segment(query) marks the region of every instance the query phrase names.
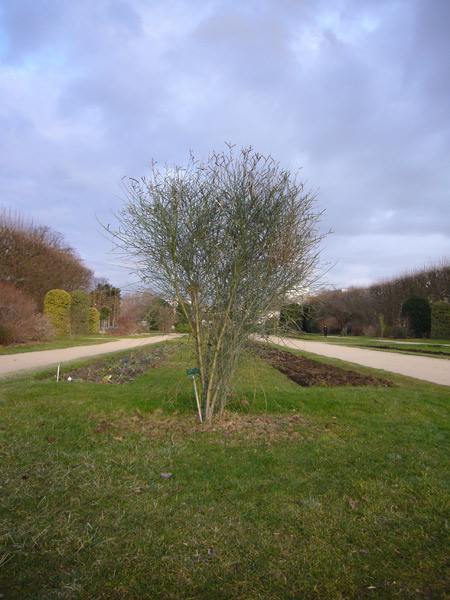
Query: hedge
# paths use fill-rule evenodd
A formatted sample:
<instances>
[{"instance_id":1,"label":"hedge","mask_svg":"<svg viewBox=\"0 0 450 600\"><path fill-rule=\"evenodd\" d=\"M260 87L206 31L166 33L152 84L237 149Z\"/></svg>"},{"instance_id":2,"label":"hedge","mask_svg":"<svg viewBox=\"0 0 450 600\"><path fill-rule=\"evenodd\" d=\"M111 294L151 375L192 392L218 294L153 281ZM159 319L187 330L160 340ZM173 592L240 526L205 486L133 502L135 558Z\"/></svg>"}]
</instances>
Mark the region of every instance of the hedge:
<instances>
[{"instance_id":1,"label":"hedge","mask_svg":"<svg viewBox=\"0 0 450 600\"><path fill-rule=\"evenodd\" d=\"M447 340L450 339L450 303L443 301L439 301L432 304L431 323L431 338L436 339L443 339Z\"/></svg>"},{"instance_id":2,"label":"hedge","mask_svg":"<svg viewBox=\"0 0 450 600\"><path fill-rule=\"evenodd\" d=\"M49 317L51 325L57 335L63 336L70 335L71 331L71 320L70 316L71 298L69 293L60 289L55 289L48 292L47 293L44 300L44 313Z\"/></svg>"},{"instance_id":3,"label":"hedge","mask_svg":"<svg viewBox=\"0 0 450 600\"><path fill-rule=\"evenodd\" d=\"M89 331L90 307L90 298L88 294L81 290L77 290L70 293L71 301L71 326L72 334L79 334L86 335Z\"/></svg>"},{"instance_id":4,"label":"hedge","mask_svg":"<svg viewBox=\"0 0 450 600\"><path fill-rule=\"evenodd\" d=\"M89 320L89 334L95 334L99 333L100 329L100 315L99 311L94 307L90 307Z\"/></svg>"},{"instance_id":5,"label":"hedge","mask_svg":"<svg viewBox=\"0 0 450 600\"><path fill-rule=\"evenodd\" d=\"M403 318L407 318L409 327L411 328L416 338L421 338L430 333L431 327L431 308L428 300L417 295L412 295L402 304L401 315Z\"/></svg>"}]
</instances>

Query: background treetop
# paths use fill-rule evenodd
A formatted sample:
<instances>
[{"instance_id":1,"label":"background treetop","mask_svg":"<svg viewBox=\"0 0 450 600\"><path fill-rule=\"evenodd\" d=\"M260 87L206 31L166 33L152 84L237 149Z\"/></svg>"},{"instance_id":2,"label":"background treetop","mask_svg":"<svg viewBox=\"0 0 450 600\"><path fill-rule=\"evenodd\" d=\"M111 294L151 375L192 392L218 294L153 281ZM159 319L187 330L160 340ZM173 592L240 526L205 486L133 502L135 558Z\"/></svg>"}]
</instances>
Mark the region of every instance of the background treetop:
<instances>
[{"instance_id":1,"label":"background treetop","mask_svg":"<svg viewBox=\"0 0 450 600\"><path fill-rule=\"evenodd\" d=\"M43 309L44 298L47 292L52 289L63 289L69 292L78 289L88 289L92 278L92 272L84 265L74 249L69 246L63 236L46 226L35 225L32 220L27 219L19 213L0 208L0 280L16 286L35 301L39 309Z\"/></svg>"}]
</instances>

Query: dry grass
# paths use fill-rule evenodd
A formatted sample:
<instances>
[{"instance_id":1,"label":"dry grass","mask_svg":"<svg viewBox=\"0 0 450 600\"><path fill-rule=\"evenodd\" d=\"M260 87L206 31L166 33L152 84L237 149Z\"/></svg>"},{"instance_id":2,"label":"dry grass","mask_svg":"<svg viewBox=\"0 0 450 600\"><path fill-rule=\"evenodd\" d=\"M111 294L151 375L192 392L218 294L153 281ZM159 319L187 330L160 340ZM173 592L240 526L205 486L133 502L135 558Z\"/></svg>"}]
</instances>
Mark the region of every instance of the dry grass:
<instances>
[{"instance_id":1,"label":"dry grass","mask_svg":"<svg viewBox=\"0 0 450 600\"><path fill-rule=\"evenodd\" d=\"M200 425L197 415L187 415L176 411L169 414L160 409L156 409L150 413L143 414L136 408L132 415L127 414L124 410L107 415L89 413L88 417L92 423L93 433L100 438L93 438L95 442L100 442L102 437L106 436L116 440L123 441L129 435L137 435L149 437L153 440L160 440L168 436L177 441L195 440L200 436L211 443L226 444L237 444L248 443L265 445L284 440L309 441L326 432L331 432L335 427L337 421L333 420L321 426L312 425L294 410L291 414L286 415L272 414L246 414L231 412L225 412L222 420L215 419L211 426Z\"/></svg>"}]
</instances>

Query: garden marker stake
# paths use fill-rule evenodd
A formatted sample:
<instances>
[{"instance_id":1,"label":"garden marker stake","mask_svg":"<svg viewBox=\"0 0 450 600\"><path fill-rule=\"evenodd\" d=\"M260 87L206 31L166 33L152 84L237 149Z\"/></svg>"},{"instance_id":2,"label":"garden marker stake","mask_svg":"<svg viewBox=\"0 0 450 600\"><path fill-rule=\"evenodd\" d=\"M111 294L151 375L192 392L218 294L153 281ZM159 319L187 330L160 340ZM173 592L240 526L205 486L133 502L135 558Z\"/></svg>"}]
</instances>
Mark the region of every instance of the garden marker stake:
<instances>
[{"instance_id":1,"label":"garden marker stake","mask_svg":"<svg viewBox=\"0 0 450 600\"><path fill-rule=\"evenodd\" d=\"M188 369L187 371L187 375L192 377L195 393L197 405L200 422L202 424L203 422L200 405L197 389L196 385L195 376L197 374L199 374L199 370L200 369L197 368L193 369Z\"/></svg>"},{"instance_id":2,"label":"garden marker stake","mask_svg":"<svg viewBox=\"0 0 450 600\"><path fill-rule=\"evenodd\" d=\"M60 367L62 363L61 361L58 365L57 369L56 382L58 382L59 381Z\"/></svg>"}]
</instances>

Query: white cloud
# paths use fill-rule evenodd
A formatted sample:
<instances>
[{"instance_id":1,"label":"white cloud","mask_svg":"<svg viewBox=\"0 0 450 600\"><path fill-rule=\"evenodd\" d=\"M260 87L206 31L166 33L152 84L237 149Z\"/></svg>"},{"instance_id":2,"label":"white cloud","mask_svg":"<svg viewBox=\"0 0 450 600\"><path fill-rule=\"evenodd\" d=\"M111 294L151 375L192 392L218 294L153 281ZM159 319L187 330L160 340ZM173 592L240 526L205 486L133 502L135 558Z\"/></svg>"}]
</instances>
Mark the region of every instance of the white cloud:
<instances>
[{"instance_id":1,"label":"white cloud","mask_svg":"<svg viewBox=\"0 0 450 600\"><path fill-rule=\"evenodd\" d=\"M237 1L159 0L109 0L72 2L63 0L4 0L0 17L0 123L3 141L0 151L0 204L16 207L65 233L100 277L108 272L123 280L106 262L107 243L97 234L94 214L109 221L110 209L120 206L120 177L144 175L153 157L161 164L186 164L191 148L199 158L231 141L269 154L294 171L303 166L301 174L311 187L320 189L319 202L327 210L322 227L337 231L328 241L327 257L339 263L331 274L342 286L370 281L403 270L449 253L450 84L447 76L450 68L450 6L438 0L397 1L315 0L300 3L293 0Z\"/></svg>"}]
</instances>

